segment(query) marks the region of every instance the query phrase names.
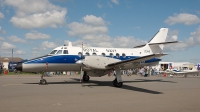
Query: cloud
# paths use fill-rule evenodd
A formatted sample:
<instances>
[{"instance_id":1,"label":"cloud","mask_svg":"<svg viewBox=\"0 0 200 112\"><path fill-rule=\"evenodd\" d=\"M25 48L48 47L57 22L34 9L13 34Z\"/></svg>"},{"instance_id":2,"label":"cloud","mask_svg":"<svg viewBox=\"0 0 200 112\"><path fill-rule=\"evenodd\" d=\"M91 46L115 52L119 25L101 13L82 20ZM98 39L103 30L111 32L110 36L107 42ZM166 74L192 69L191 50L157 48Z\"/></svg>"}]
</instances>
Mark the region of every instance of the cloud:
<instances>
[{"instance_id":1,"label":"cloud","mask_svg":"<svg viewBox=\"0 0 200 112\"><path fill-rule=\"evenodd\" d=\"M190 25L199 23L200 22L200 18L198 18L198 16L191 14L185 13L181 13L179 14L174 14L174 16L169 16L165 21L165 23L170 24L168 25L181 24Z\"/></svg>"},{"instance_id":2,"label":"cloud","mask_svg":"<svg viewBox=\"0 0 200 112\"><path fill-rule=\"evenodd\" d=\"M112 41L113 47L117 47L128 48L132 48L136 46L146 44L147 42L148 41L144 41L140 39L136 38L135 38L132 36L126 36L128 37L123 36L119 36L115 38L114 37Z\"/></svg>"},{"instance_id":3,"label":"cloud","mask_svg":"<svg viewBox=\"0 0 200 112\"><path fill-rule=\"evenodd\" d=\"M87 16L83 17L84 22L87 24L88 24L95 26L105 26L105 22L101 17L97 17L93 15L85 15Z\"/></svg>"},{"instance_id":4,"label":"cloud","mask_svg":"<svg viewBox=\"0 0 200 112\"><path fill-rule=\"evenodd\" d=\"M102 8L104 6L101 4L97 4L98 8Z\"/></svg>"},{"instance_id":5,"label":"cloud","mask_svg":"<svg viewBox=\"0 0 200 112\"><path fill-rule=\"evenodd\" d=\"M111 36L105 35L101 35L97 36L93 35L88 35L83 37L83 40L79 40L72 42L72 45L75 46L81 46L83 41L84 46L91 47L89 46L96 47L112 47L121 48L119 47L124 48L134 48L132 47L145 44L148 42L139 39L137 38L132 37L134 36L130 36L124 37L126 36L121 36L113 38L109 37ZM66 40L65 42L67 45L68 41L68 40Z\"/></svg>"},{"instance_id":6,"label":"cloud","mask_svg":"<svg viewBox=\"0 0 200 112\"><path fill-rule=\"evenodd\" d=\"M4 14L0 12L0 19L4 18Z\"/></svg>"},{"instance_id":7,"label":"cloud","mask_svg":"<svg viewBox=\"0 0 200 112\"><path fill-rule=\"evenodd\" d=\"M27 54L25 52L21 50L17 50L16 52L15 50L15 54L22 55Z\"/></svg>"},{"instance_id":8,"label":"cloud","mask_svg":"<svg viewBox=\"0 0 200 112\"><path fill-rule=\"evenodd\" d=\"M68 35L73 36L81 36L85 35L98 34L106 34L108 32L108 28L105 26L105 22L104 21L101 17L97 17L92 15L85 15L87 16L83 17L83 21L85 22L82 23L74 22L68 25L68 26L70 29L70 31L68 31Z\"/></svg>"},{"instance_id":9,"label":"cloud","mask_svg":"<svg viewBox=\"0 0 200 112\"><path fill-rule=\"evenodd\" d=\"M34 56L41 56L41 52L37 51L33 51L30 53Z\"/></svg>"},{"instance_id":10,"label":"cloud","mask_svg":"<svg viewBox=\"0 0 200 112\"><path fill-rule=\"evenodd\" d=\"M116 3L114 4L119 4L118 0L111 0L111 2Z\"/></svg>"},{"instance_id":11,"label":"cloud","mask_svg":"<svg viewBox=\"0 0 200 112\"><path fill-rule=\"evenodd\" d=\"M25 43L26 41L16 36L12 36L8 37L9 40L13 42L20 43Z\"/></svg>"},{"instance_id":12,"label":"cloud","mask_svg":"<svg viewBox=\"0 0 200 112\"><path fill-rule=\"evenodd\" d=\"M193 38L193 43L196 45L200 45L200 26L199 26L196 31L191 33L191 35Z\"/></svg>"},{"instance_id":13,"label":"cloud","mask_svg":"<svg viewBox=\"0 0 200 112\"><path fill-rule=\"evenodd\" d=\"M0 41L6 40L2 37L0 37Z\"/></svg>"},{"instance_id":14,"label":"cloud","mask_svg":"<svg viewBox=\"0 0 200 112\"><path fill-rule=\"evenodd\" d=\"M62 8L58 6L52 4L47 0L9 0L5 0L5 4L14 7L16 14L16 15L12 17L10 21L17 27L22 28L28 29L35 28L39 28L50 27L55 28L64 24L65 24L65 17L67 13L67 12L66 8Z\"/></svg>"},{"instance_id":15,"label":"cloud","mask_svg":"<svg viewBox=\"0 0 200 112\"><path fill-rule=\"evenodd\" d=\"M0 33L5 34L6 34L6 31L4 29L3 31L0 25Z\"/></svg>"},{"instance_id":16,"label":"cloud","mask_svg":"<svg viewBox=\"0 0 200 112\"><path fill-rule=\"evenodd\" d=\"M16 48L15 46L6 42L2 42L1 44L0 42L0 48L3 50L7 50L11 49Z\"/></svg>"},{"instance_id":17,"label":"cloud","mask_svg":"<svg viewBox=\"0 0 200 112\"><path fill-rule=\"evenodd\" d=\"M53 42L44 41L42 44L42 49L45 50L48 48L54 48L58 46Z\"/></svg>"},{"instance_id":18,"label":"cloud","mask_svg":"<svg viewBox=\"0 0 200 112\"><path fill-rule=\"evenodd\" d=\"M96 35L86 35L81 38L88 41L91 41L93 43L97 43L103 41L107 41L107 42L111 40L110 36L109 36L105 34L100 34Z\"/></svg>"},{"instance_id":19,"label":"cloud","mask_svg":"<svg viewBox=\"0 0 200 112\"><path fill-rule=\"evenodd\" d=\"M37 14L30 15L23 17L12 17L11 21L16 27L29 29L32 28L40 28L49 27L56 28L58 23L60 25L61 25L65 23L65 17L66 11L59 12L57 11L53 11L49 12L48 10L48 12Z\"/></svg>"},{"instance_id":20,"label":"cloud","mask_svg":"<svg viewBox=\"0 0 200 112\"><path fill-rule=\"evenodd\" d=\"M93 15L85 15L87 16L83 17L83 21L82 23L74 22L70 24L69 25L70 31L68 31L68 35L72 36L76 36L82 38L78 40L73 42L72 41L73 46L81 46L82 42L83 42L85 46L106 47L122 47L124 48L131 47L131 48L138 45L147 43L148 42L139 39L132 36L126 36L128 37L122 36L121 36L113 38L108 35L108 29L106 25L104 20L100 17L97 17ZM68 41L69 40L66 41L66 45Z\"/></svg>"},{"instance_id":21,"label":"cloud","mask_svg":"<svg viewBox=\"0 0 200 112\"><path fill-rule=\"evenodd\" d=\"M31 31L31 32L26 34L25 37L27 39L35 40L40 39L47 39L51 38L49 35L40 33L36 31Z\"/></svg>"},{"instance_id":22,"label":"cloud","mask_svg":"<svg viewBox=\"0 0 200 112\"><path fill-rule=\"evenodd\" d=\"M176 51L183 50L187 49L191 47L200 45L200 27L199 27L195 30L197 31L192 32L190 37L183 41L183 42L171 45L169 45L165 47L165 51ZM178 32L176 31L173 31L169 32L168 38L167 36L168 41L174 41L178 40Z\"/></svg>"}]
</instances>

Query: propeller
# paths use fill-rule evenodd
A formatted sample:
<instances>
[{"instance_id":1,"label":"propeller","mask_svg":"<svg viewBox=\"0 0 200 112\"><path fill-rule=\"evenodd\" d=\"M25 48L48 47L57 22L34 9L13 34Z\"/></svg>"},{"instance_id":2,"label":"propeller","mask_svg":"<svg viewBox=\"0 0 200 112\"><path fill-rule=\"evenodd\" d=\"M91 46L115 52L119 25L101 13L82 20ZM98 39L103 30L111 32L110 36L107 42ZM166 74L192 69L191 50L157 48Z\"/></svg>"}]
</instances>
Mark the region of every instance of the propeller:
<instances>
[{"instance_id":1,"label":"propeller","mask_svg":"<svg viewBox=\"0 0 200 112\"><path fill-rule=\"evenodd\" d=\"M82 68L82 64L80 67L80 82L82 82L82 76L83 78L82 74L83 75L82 71L83 73ZM82 43L82 50L81 57L81 61L83 58L83 41Z\"/></svg>"}]
</instances>

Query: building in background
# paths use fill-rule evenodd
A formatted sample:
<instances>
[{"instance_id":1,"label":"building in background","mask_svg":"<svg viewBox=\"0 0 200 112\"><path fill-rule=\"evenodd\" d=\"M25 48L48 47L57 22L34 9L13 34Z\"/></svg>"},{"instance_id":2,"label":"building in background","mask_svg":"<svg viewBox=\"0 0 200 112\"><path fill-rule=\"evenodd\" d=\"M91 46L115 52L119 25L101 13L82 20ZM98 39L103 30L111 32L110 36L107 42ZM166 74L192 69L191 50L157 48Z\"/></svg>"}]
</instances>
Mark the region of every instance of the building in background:
<instances>
[{"instance_id":1,"label":"building in background","mask_svg":"<svg viewBox=\"0 0 200 112\"><path fill-rule=\"evenodd\" d=\"M2 68L10 71L11 70L13 70L17 63L23 61L23 59L18 57L12 57L14 58L10 57L0 57L0 63L3 65L0 65L4 67Z\"/></svg>"},{"instance_id":2,"label":"building in background","mask_svg":"<svg viewBox=\"0 0 200 112\"><path fill-rule=\"evenodd\" d=\"M171 69L186 70L190 70L196 65L194 63L186 62L159 62L159 64L155 66L152 66L152 68L156 68L158 70L162 70L163 71L167 69Z\"/></svg>"}]
</instances>

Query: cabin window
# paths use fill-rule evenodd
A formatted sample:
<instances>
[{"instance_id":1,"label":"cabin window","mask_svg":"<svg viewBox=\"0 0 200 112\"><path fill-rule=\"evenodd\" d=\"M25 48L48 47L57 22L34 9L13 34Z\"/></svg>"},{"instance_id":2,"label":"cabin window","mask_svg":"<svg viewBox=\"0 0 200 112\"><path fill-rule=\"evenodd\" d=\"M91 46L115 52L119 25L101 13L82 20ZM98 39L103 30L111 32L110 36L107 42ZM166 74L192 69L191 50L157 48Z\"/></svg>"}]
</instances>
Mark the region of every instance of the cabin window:
<instances>
[{"instance_id":1,"label":"cabin window","mask_svg":"<svg viewBox=\"0 0 200 112\"><path fill-rule=\"evenodd\" d=\"M120 57L119 53L116 53L116 58L120 58Z\"/></svg>"},{"instance_id":2,"label":"cabin window","mask_svg":"<svg viewBox=\"0 0 200 112\"><path fill-rule=\"evenodd\" d=\"M68 50L64 50L63 54L68 54Z\"/></svg>"},{"instance_id":3,"label":"cabin window","mask_svg":"<svg viewBox=\"0 0 200 112\"><path fill-rule=\"evenodd\" d=\"M110 57L113 58L114 54L113 56L113 53L110 53Z\"/></svg>"},{"instance_id":4,"label":"cabin window","mask_svg":"<svg viewBox=\"0 0 200 112\"><path fill-rule=\"evenodd\" d=\"M91 55L87 52L87 53L84 54L87 56Z\"/></svg>"},{"instance_id":5,"label":"cabin window","mask_svg":"<svg viewBox=\"0 0 200 112\"><path fill-rule=\"evenodd\" d=\"M105 57L106 56L105 53L102 53L102 56Z\"/></svg>"},{"instance_id":6,"label":"cabin window","mask_svg":"<svg viewBox=\"0 0 200 112\"><path fill-rule=\"evenodd\" d=\"M55 54L62 54L62 50L60 50Z\"/></svg>"},{"instance_id":7,"label":"cabin window","mask_svg":"<svg viewBox=\"0 0 200 112\"><path fill-rule=\"evenodd\" d=\"M81 51L80 53L79 51L78 56L81 57L82 55Z\"/></svg>"},{"instance_id":8,"label":"cabin window","mask_svg":"<svg viewBox=\"0 0 200 112\"><path fill-rule=\"evenodd\" d=\"M57 51L58 50L54 50L49 54L55 54Z\"/></svg>"},{"instance_id":9,"label":"cabin window","mask_svg":"<svg viewBox=\"0 0 200 112\"><path fill-rule=\"evenodd\" d=\"M91 54L94 55L98 55L95 53Z\"/></svg>"},{"instance_id":10,"label":"cabin window","mask_svg":"<svg viewBox=\"0 0 200 112\"><path fill-rule=\"evenodd\" d=\"M122 57L125 58L126 58L126 54L124 53L122 53Z\"/></svg>"}]
</instances>

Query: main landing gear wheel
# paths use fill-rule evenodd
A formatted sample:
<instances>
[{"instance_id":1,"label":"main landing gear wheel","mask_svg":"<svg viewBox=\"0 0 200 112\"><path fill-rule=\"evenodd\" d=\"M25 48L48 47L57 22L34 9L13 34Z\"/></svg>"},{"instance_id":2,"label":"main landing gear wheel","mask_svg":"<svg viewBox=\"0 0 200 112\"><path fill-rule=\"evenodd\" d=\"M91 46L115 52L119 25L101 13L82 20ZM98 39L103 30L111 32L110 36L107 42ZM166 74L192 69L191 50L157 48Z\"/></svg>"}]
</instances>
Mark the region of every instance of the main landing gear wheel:
<instances>
[{"instance_id":1,"label":"main landing gear wheel","mask_svg":"<svg viewBox=\"0 0 200 112\"><path fill-rule=\"evenodd\" d=\"M87 74L88 73L84 72L83 78L82 78L84 82L88 82L90 78Z\"/></svg>"},{"instance_id":2,"label":"main landing gear wheel","mask_svg":"<svg viewBox=\"0 0 200 112\"><path fill-rule=\"evenodd\" d=\"M124 82L118 82L116 77L113 81L113 83L115 87L120 87L118 88L122 87L123 83Z\"/></svg>"},{"instance_id":3,"label":"main landing gear wheel","mask_svg":"<svg viewBox=\"0 0 200 112\"><path fill-rule=\"evenodd\" d=\"M47 83L47 81L45 79L41 79L40 81L40 85L46 85Z\"/></svg>"}]
</instances>

